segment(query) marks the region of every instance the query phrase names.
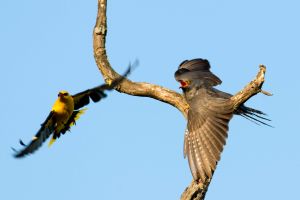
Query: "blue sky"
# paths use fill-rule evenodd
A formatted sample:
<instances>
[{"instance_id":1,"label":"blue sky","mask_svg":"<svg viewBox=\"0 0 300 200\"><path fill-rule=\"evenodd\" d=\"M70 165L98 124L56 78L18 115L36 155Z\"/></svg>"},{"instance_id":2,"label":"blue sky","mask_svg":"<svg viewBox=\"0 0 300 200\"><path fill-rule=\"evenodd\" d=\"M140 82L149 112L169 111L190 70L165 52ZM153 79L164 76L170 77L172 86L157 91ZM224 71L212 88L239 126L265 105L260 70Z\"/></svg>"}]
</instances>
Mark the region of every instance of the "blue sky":
<instances>
[{"instance_id":1,"label":"blue sky","mask_svg":"<svg viewBox=\"0 0 300 200\"><path fill-rule=\"evenodd\" d=\"M22 138L26 143L30 140L48 114L59 90L67 90L73 94L104 82L94 62L92 44L92 32L95 21L97 1L60 0L46 1L29 0L25 1L0 1L0 22L2 26L0 33L1 104L0 177L0 199L75 199L141 199L178 199L185 188L192 180L187 161L183 159L183 136L186 123L180 112L168 105L148 98L134 97L111 91L108 98L97 104L91 104L71 132L63 136L49 149L46 144L33 155L20 160L13 159L11 147L19 147L18 139ZM299 152L299 96L298 88L300 34L299 23L299 1L294 0L278 1L265 0L239 1L235 0L219 1L192 0L185 2L177 0L123 1L112 0L108 2L108 23L107 52L112 65L120 74L125 70L129 62L139 58L140 65L129 78L135 81L143 81L158 84L180 92L172 74L182 60L200 57L209 59L214 73L221 77L224 83L217 88L234 94L245 86L257 73L259 64L265 64L267 68L265 90L274 93L273 98L259 94L248 101L246 105L262 110L268 114L272 121L273 128L258 126L240 117L236 117L231 121L228 141L207 194L207 200L221 199L242 200L263 199L299 199L300 159Z\"/></svg>"}]
</instances>

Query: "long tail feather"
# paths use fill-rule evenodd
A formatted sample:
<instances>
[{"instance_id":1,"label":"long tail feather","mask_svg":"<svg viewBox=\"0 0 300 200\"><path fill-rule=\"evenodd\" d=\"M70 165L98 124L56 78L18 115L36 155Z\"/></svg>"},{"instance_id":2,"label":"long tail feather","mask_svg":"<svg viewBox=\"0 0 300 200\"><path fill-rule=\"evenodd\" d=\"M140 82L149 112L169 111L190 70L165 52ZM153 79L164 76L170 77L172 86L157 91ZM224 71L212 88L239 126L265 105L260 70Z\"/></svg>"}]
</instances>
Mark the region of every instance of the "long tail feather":
<instances>
[{"instance_id":1,"label":"long tail feather","mask_svg":"<svg viewBox=\"0 0 300 200\"><path fill-rule=\"evenodd\" d=\"M261 124L264 125L271 127L274 127L266 122L264 121L268 121L270 122L271 120L265 117L266 115L265 113L259 110L254 109L249 107L247 107L243 105L241 105L237 111L234 113L241 116L251 121L256 124L261 125Z\"/></svg>"}]
</instances>

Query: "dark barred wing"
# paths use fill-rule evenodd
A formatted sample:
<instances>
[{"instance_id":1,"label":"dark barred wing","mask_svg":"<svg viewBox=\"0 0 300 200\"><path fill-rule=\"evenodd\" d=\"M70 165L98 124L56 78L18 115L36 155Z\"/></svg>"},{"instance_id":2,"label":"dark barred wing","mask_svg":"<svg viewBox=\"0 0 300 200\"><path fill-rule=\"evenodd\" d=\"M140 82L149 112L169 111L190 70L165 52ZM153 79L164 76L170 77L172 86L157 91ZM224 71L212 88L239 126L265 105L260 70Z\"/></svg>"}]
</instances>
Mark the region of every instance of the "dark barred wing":
<instances>
[{"instance_id":1,"label":"dark barred wing","mask_svg":"<svg viewBox=\"0 0 300 200\"><path fill-rule=\"evenodd\" d=\"M215 98L209 99L202 99L196 103L192 104L188 114L188 123L187 127L188 131L185 135L184 153L188 158L189 164L194 180L198 180L200 179L204 182L207 178L211 178L213 173L216 168L217 163L220 159L223 148L226 143L227 134L228 130L228 123L232 117L233 113L232 105L229 99Z\"/></svg>"}]
</instances>

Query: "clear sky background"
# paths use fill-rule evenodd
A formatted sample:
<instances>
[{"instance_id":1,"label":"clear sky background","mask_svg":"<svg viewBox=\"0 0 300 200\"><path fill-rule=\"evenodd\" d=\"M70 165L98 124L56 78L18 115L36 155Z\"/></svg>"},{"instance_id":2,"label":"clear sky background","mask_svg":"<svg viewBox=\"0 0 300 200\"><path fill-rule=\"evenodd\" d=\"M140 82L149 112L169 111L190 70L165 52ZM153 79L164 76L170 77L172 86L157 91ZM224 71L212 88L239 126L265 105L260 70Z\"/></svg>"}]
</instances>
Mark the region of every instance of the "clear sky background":
<instances>
[{"instance_id":1,"label":"clear sky background","mask_svg":"<svg viewBox=\"0 0 300 200\"><path fill-rule=\"evenodd\" d=\"M87 199L124 200L141 199L147 200L160 199L178 199L192 179L187 162L183 157L183 136L186 123L180 112L171 106L149 98L135 97L113 92L101 103L89 105L86 114L82 116L71 132L63 136L49 149L46 142L35 154L19 160L13 158L11 147L20 148L19 137L28 143L47 116L59 90L67 90L73 94L102 83L102 78L95 64L92 46L92 33L97 10L97 1L61 0L44 1L36 0L21 1L0 1L0 8L0 70L1 105L0 176L0 199L12 200L23 199L39 200L67 199L80 200ZM260 94L247 101L247 105L264 111L269 115L275 128L260 126L238 116L231 121L228 141L207 194L207 200L228 199L232 200L299 199L300 160L299 151L299 88L300 4L297 0L276 1L266 0L239 1L235 0L192 0L188 1L170 0L131 0L125 1L113 0L108 2L108 23L107 52L112 66L120 73L124 72L130 61L140 59L140 65L129 78L135 81L143 81L158 84L180 92L179 85L172 77L180 61L199 57L209 59L213 72L223 79L223 83L218 89L234 94L244 87L258 73L258 64L265 64L267 68L266 80L263 89L275 94L272 98Z\"/></svg>"}]
</instances>

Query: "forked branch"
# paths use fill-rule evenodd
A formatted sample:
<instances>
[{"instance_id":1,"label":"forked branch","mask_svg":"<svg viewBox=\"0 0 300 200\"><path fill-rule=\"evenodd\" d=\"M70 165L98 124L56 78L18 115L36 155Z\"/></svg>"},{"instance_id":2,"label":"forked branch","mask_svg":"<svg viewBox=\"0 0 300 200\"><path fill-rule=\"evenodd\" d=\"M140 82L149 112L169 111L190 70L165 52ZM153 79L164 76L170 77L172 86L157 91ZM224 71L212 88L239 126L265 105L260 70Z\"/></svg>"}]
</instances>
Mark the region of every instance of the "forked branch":
<instances>
[{"instance_id":1,"label":"forked branch","mask_svg":"<svg viewBox=\"0 0 300 200\"><path fill-rule=\"evenodd\" d=\"M189 108L187 103L182 95L176 92L166 88L156 85L148 83L140 82L134 82L126 78L116 89L117 91L131 95L148 97L164 102L173 106L180 110L180 111L186 118L188 109ZM96 24L94 28L93 37L94 56L97 65L104 78L105 82L109 84L114 80L120 76L111 66L108 60L105 47L107 28L107 16L106 18L107 0L98 0L98 11L97 15ZM266 67L260 64L260 69L256 77L242 90L232 97L232 101L234 102L235 108L247 101L250 98L260 92L267 94L267 92L260 90L264 82L264 78ZM188 186L181 196L181 200L200 200L204 199L206 192L211 180L209 179L203 183L199 183L194 181Z\"/></svg>"}]
</instances>

